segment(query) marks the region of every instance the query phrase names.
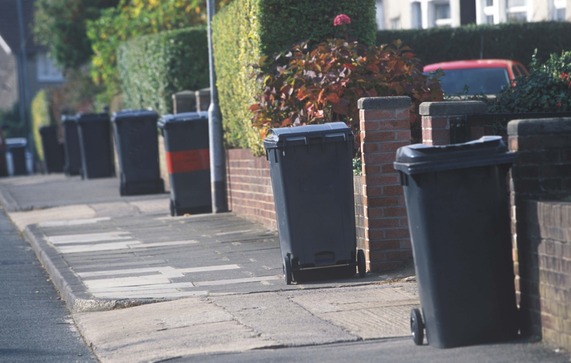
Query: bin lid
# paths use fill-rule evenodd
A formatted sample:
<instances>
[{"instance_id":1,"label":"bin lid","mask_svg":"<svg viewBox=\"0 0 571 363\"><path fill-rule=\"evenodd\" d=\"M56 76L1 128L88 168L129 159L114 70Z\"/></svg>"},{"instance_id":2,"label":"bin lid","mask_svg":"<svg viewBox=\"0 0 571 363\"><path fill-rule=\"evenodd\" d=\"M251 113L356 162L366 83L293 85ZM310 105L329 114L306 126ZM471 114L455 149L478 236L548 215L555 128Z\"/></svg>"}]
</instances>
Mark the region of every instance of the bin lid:
<instances>
[{"instance_id":1,"label":"bin lid","mask_svg":"<svg viewBox=\"0 0 571 363\"><path fill-rule=\"evenodd\" d=\"M25 138L7 138L5 141L7 147L10 148L21 147L25 147L27 144L27 139Z\"/></svg>"},{"instance_id":2,"label":"bin lid","mask_svg":"<svg viewBox=\"0 0 571 363\"><path fill-rule=\"evenodd\" d=\"M515 153L507 151L507 147L500 136L485 136L480 139L459 144L441 145L437 145L415 144L402 147L397 150L396 157L394 164L395 169L409 175L423 173L475 167L491 165L508 164L512 164L515 158Z\"/></svg>"},{"instance_id":3,"label":"bin lid","mask_svg":"<svg viewBox=\"0 0 571 363\"><path fill-rule=\"evenodd\" d=\"M330 123L279 128L274 128L270 130L267 136L264 140L264 147L267 149L280 148L289 145L307 145L315 143L347 141L352 140L353 136L351 129L343 122L330 122Z\"/></svg>"},{"instance_id":4,"label":"bin lid","mask_svg":"<svg viewBox=\"0 0 571 363\"><path fill-rule=\"evenodd\" d=\"M61 121L62 123L71 122L76 122L78 117L79 116L75 115L66 114L61 116Z\"/></svg>"},{"instance_id":5,"label":"bin lid","mask_svg":"<svg viewBox=\"0 0 571 363\"><path fill-rule=\"evenodd\" d=\"M109 122L110 120L109 115L106 113L81 113L77 115L77 123L96 122Z\"/></svg>"},{"instance_id":6,"label":"bin lid","mask_svg":"<svg viewBox=\"0 0 571 363\"><path fill-rule=\"evenodd\" d=\"M172 125L179 123L195 121L201 121L208 120L208 112L204 111L205 112L187 112L183 113L171 114L164 115L158 120L157 125L160 128L166 128Z\"/></svg>"},{"instance_id":7,"label":"bin lid","mask_svg":"<svg viewBox=\"0 0 571 363\"><path fill-rule=\"evenodd\" d=\"M155 121L159 117L157 112L153 110L144 109L138 110L133 110L127 109L129 110L123 110L113 113L111 120L112 122L116 122L124 120L135 119L155 119Z\"/></svg>"}]
</instances>

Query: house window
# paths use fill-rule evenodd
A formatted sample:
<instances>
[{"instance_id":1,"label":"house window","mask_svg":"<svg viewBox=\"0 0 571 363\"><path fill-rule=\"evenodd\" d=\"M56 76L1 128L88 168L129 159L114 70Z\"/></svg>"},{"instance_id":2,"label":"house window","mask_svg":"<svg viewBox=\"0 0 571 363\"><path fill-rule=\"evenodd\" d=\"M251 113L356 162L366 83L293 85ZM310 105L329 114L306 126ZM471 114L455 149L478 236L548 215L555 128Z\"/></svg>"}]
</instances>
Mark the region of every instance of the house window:
<instances>
[{"instance_id":1,"label":"house window","mask_svg":"<svg viewBox=\"0 0 571 363\"><path fill-rule=\"evenodd\" d=\"M44 53L39 53L36 58L37 72L38 81L43 82L62 82L64 79L62 72L59 68L49 56L48 54Z\"/></svg>"},{"instance_id":2,"label":"house window","mask_svg":"<svg viewBox=\"0 0 571 363\"><path fill-rule=\"evenodd\" d=\"M419 2L412 2L411 5L411 28L414 29L421 29L422 27L422 12L421 3Z\"/></svg>"},{"instance_id":3,"label":"house window","mask_svg":"<svg viewBox=\"0 0 571 363\"><path fill-rule=\"evenodd\" d=\"M489 25L499 23L498 4L495 3L499 0L480 0L477 4L481 6L481 18L479 23L487 24Z\"/></svg>"},{"instance_id":4,"label":"house window","mask_svg":"<svg viewBox=\"0 0 571 363\"><path fill-rule=\"evenodd\" d=\"M528 9L527 0L507 0L506 5L506 18L508 22L523 22L527 21L527 17Z\"/></svg>"},{"instance_id":5,"label":"house window","mask_svg":"<svg viewBox=\"0 0 571 363\"><path fill-rule=\"evenodd\" d=\"M566 0L552 0L552 5L550 10L551 12L551 19L557 21L565 21L566 19Z\"/></svg>"},{"instance_id":6,"label":"house window","mask_svg":"<svg viewBox=\"0 0 571 363\"><path fill-rule=\"evenodd\" d=\"M399 17L391 18L390 22L391 24L391 29L401 29L401 20L400 15Z\"/></svg>"},{"instance_id":7,"label":"house window","mask_svg":"<svg viewBox=\"0 0 571 363\"><path fill-rule=\"evenodd\" d=\"M435 25L440 27L445 26L451 26L450 8L450 4L448 2L446 3L435 3L434 5Z\"/></svg>"},{"instance_id":8,"label":"house window","mask_svg":"<svg viewBox=\"0 0 571 363\"><path fill-rule=\"evenodd\" d=\"M376 15L377 29L383 29L385 28L384 19L384 11L383 0L377 0L376 3Z\"/></svg>"}]
</instances>

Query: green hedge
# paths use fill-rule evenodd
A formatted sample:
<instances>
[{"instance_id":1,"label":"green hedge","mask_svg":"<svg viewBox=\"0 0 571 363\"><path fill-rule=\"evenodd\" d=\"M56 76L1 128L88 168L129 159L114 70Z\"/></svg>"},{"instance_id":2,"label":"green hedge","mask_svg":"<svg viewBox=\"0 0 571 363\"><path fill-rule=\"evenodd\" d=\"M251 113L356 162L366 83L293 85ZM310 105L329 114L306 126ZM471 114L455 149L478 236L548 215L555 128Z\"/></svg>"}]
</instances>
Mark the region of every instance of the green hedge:
<instances>
[{"instance_id":1,"label":"green hedge","mask_svg":"<svg viewBox=\"0 0 571 363\"><path fill-rule=\"evenodd\" d=\"M417 56L425 64L451 60L489 58L501 58L514 59L528 65L536 47L538 51L538 60L545 61L551 53L559 53L564 50L571 50L571 22L538 22L534 23L515 23L487 26L477 26L473 25L456 28L436 28L419 30L377 31L377 44L391 43L394 39L400 39L412 48Z\"/></svg>"},{"instance_id":2,"label":"green hedge","mask_svg":"<svg viewBox=\"0 0 571 363\"><path fill-rule=\"evenodd\" d=\"M207 87L209 83L207 35L205 27L194 27L138 37L121 44L118 51L118 66L124 106L131 109L152 108L163 114L172 113L172 94L182 90L196 90Z\"/></svg>"},{"instance_id":3,"label":"green hedge","mask_svg":"<svg viewBox=\"0 0 571 363\"><path fill-rule=\"evenodd\" d=\"M258 64L261 56L270 56L289 47L298 41L307 40L318 42L334 35L333 18L343 12L352 18L351 35L366 44L373 44L375 37L375 0L329 0L325 1L309 0L234 0L213 18L213 40L220 108L222 113L226 144L230 147L251 147L255 153L260 151L260 137L251 126L252 113L248 109L255 101L254 96L259 89L253 76L253 65Z\"/></svg>"}]
</instances>

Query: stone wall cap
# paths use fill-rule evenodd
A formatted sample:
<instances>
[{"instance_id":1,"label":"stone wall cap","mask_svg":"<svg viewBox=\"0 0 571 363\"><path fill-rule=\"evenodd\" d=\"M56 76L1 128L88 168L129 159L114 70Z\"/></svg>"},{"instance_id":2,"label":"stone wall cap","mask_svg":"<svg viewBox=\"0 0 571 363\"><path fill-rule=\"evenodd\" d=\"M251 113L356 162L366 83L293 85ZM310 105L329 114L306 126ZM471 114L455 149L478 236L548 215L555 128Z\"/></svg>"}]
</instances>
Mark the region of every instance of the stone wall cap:
<instances>
[{"instance_id":1,"label":"stone wall cap","mask_svg":"<svg viewBox=\"0 0 571 363\"><path fill-rule=\"evenodd\" d=\"M508 124L507 131L509 136L537 135L546 134L571 134L571 117L562 117L558 118L525 119L512 120Z\"/></svg>"},{"instance_id":2,"label":"stone wall cap","mask_svg":"<svg viewBox=\"0 0 571 363\"><path fill-rule=\"evenodd\" d=\"M370 97L360 98L358 101L358 109L405 109L411 107L411 98L407 96L394 96L390 97Z\"/></svg>"},{"instance_id":3,"label":"stone wall cap","mask_svg":"<svg viewBox=\"0 0 571 363\"><path fill-rule=\"evenodd\" d=\"M441 116L464 115L480 114L487 113L487 107L485 103L481 101L470 101L451 101L429 102L424 102L420 104L419 113L423 116Z\"/></svg>"}]
</instances>

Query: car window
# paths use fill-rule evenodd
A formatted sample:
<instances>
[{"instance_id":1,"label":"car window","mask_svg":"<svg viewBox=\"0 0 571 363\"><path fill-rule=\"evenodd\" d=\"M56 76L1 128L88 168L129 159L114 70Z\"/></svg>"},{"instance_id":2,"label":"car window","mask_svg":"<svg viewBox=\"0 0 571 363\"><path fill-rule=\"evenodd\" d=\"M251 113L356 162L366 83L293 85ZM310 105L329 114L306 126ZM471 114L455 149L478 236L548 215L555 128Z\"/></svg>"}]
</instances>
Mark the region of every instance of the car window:
<instances>
[{"instance_id":1,"label":"car window","mask_svg":"<svg viewBox=\"0 0 571 363\"><path fill-rule=\"evenodd\" d=\"M455 95L465 95L488 94L486 95L498 94L505 87L509 85L509 78L507 70L503 68L476 68L472 69L466 69L444 70L443 75L440 79L442 88L445 94L450 96Z\"/></svg>"}]
</instances>

